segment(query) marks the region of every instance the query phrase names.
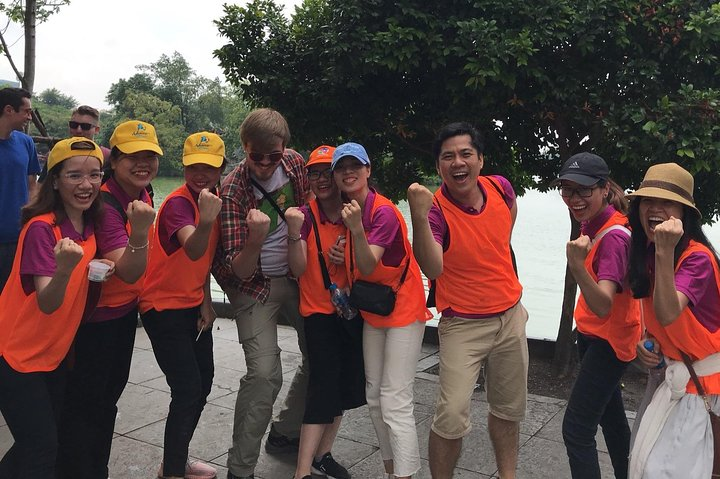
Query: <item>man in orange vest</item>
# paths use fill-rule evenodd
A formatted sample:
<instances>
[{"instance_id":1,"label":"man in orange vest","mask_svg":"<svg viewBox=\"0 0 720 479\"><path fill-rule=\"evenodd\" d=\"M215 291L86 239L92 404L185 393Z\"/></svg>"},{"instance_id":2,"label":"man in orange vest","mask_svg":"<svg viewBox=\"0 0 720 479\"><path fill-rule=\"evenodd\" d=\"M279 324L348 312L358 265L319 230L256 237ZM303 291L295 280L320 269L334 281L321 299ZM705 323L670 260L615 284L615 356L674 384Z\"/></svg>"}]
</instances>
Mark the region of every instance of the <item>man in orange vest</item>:
<instances>
[{"instance_id":1,"label":"man in orange vest","mask_svg":"<svg viewBox=\"0 0 720 479\"><path fill-rule=\"evenodd\" d=\"M453 123L441 128L433 147L437 170L444 182L434 195L426 188L416 183L408 188L408 197L413 227L413 251L426 277L435 281L436 306L441 315L438 331L440 343L440 391L429 439L429 462L433 479L451 479L461 451L462 439L470 430L469 410L472 393L483 365L489 410L488 427L500 478L515 478L519 438L519 423L524 417L526 404L528 355L525 331L527 312L520 302L522 288L515 273L510 240L517 212L514 192L508 180L499 176L479 176L484 163L482 137L472 126L466 123Z\"/></svg>"}]
</instances>

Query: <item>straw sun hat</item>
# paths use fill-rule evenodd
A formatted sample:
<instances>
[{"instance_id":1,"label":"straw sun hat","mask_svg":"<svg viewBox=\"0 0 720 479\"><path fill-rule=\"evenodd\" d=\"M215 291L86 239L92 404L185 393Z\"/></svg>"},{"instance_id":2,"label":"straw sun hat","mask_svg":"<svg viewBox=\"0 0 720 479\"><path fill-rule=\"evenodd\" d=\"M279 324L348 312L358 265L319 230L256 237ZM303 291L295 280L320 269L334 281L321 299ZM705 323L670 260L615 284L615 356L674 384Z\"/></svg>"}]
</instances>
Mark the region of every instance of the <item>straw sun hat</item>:
<instances>
[{"instance_id":1,"label":"straw sun hat","mask_svg":"<svg viewBox=\"0 0 720 479\"><path fill-rule=\"evenodd\" d=\"M638 189L634 192L626 195L628 198L639 197L647 197L672 200L692 208L701 217L700 211L696 207L693 197L694 183L694 178L689 172L675 163L664 163L651 166L647 171L643 180Z\"/></svg>"}]
</instances>

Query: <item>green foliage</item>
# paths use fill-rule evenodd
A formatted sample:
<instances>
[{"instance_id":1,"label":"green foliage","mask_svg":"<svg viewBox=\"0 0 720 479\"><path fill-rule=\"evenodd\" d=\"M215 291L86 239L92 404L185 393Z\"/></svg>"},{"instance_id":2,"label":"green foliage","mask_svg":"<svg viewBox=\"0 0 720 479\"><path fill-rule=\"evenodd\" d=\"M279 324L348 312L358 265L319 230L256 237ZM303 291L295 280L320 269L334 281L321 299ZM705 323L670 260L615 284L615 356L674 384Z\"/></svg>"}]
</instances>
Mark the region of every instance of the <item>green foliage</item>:
<instances>
[{"instance_id":1,"label":"green foliage","mask_svg":"<svg viewBox=\"0 0 720 479\"><path fill-rule=\"evenodd\" d=\"M486 172L507 175L519 191L533 184L546 189L565 159L578 151L593 150L609 162L614 178L627 187L636 187L650 163L674 160L696 174L698 204L708 219L720 212L720 197L715 193L720 185L720 138L717 125L720 63L720 4L707 0L541 0L530 2L499 0L449 0L445 2L360 0L306 0L289 21L272 0L254 0L243 6L227 5L216 25L228 42L215 52L227 77L253 104L276 108L289 119L296 147L308 150L321 143L354 140L363 143L377 161L373 171L387 194L399 199L410 182L434 172L431 143L437 129L449 121L467 120L479 127L486 138Z\"/></svg>"},{"instance_id":2,"label":"green foliage","mask_svg":"<svg viewBox=\"0 0 720 479\"><path fill-rule=\"evenodd\" d=\"M127 79L120 79L110 87L106 99L113 106L112 117L103 120L104 129L101 133L103 139L108 139L116 125L128 119L136 119L146 121L154 125L165 154L160 163L160 175L182 175L182 149L185 138L192 133L204 130L213 131L221 135L226 145L227 156L232 158L232 153L240 148L238 129L248 110L241 98L217 79L212 80L196 74L181 54L174 52L172 56L162 55L155 63L137 66L139 72Z\"/></svg>"},{"instance_id":3,"label":"green foliage","mask_svg":"<svg viewBox=\"0 0 720 479\"><path fill-rule=\"evenodd\" d=\"M40 23L46 21L49 16L58 12L61 6L69 4L71 0L36 0L36 13L35 22ZM25 2L21 0L15 0L8 2L0 2L0 12L7 16L12 21L18 23L23 23L25 15Z\"/></svg>"},{"instance_id":4,"label":"green foliage","mask_svg":"<svg viewBox=\"0 0 720 479\"><path fill-rule=\"evenodd\" d=\"M60 106L66 109L73 109L78 103L74 97L64 94L55 88L51 88L45 90L35 97L45 105Z\"/></svg>"}]
</instances>

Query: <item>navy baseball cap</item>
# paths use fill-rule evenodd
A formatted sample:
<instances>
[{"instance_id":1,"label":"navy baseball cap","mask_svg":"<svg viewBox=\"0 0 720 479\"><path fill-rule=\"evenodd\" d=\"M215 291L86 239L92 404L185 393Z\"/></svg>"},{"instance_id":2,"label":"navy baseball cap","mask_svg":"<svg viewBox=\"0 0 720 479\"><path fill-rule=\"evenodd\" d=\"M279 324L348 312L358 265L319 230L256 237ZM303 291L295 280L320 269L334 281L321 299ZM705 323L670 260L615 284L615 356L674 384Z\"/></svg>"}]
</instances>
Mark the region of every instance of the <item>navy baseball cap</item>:
<instances>
[{"instance_id":1,"label":"navy baseball cap","mask_svg":"<svg viewBox=\"0 0 720 479\"><path fill-rule=\"evenodd\" d=\"M591 186L603 180L607 180L609 175L609 169L604 159L597 155L587 152L583 152L571 156L563 165L560 171L559 176L552 184L556 184L564 180L571 181L584 186Z\"/></svg>"}]
</instances>

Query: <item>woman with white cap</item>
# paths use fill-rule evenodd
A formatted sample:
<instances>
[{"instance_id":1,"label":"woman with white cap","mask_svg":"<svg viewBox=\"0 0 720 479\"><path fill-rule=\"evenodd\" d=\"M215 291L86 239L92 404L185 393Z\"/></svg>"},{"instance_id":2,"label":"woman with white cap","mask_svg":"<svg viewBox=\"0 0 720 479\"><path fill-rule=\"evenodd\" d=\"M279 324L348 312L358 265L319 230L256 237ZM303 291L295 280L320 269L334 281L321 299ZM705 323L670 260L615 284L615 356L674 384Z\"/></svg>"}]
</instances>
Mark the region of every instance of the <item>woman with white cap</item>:
<instances>
[{"instance_id":1,"label":"woman with white cap","mask_svg":"<svg viewBox=\"0 0 720 479\"><path fill-rule=\"evenodd\" d=\"M392 202L375 191L368 184L371 170L370 160L364 147L356 143L346 143L336 147L331 164L334 177L345 203L341 214L348 231L345 262L351 287L356 288L359 281L392 289L397 299L388 314L369 311L370 306L358 303L355 294L351 294L365 322L363 332L363 346L366 381L366 397L372 422L377 435L386 473L398 479L410 477L420 469L419 448L413 412L413 384L426 321L431 316L426 308L422 278L409 241L407 227L402 215Z\"/></svg>"},{"instance_id":2,"label":"woman with white cap","mask_svg":"<svg viewBox=\"0 0 720 479\"><path fill-rule=\"evenodd\" d=\"M617 479L627 477L630 431L622 398L621 379L630 362L636 358L635 347L641 335L638 306L626 282L627 268L631 238L627 216L627 201L621 188L609 178L609 167L600 156L587 152L583 152L572 156L564 163L558 179L560 195L573 216L581 225L581 235L566 244L568 266L580 288L580 295L574 314L577 330L577 348L581 363L579 372L572 390L563 420L562 431L573 478L590 479L601 477L595 437L600 424Z\"/></svg>"},{"instance_id":3,"label":"woman with white cap","mask_svg":"<svg viewBox=\"0 0 720 479\"><path fill-rule=\"evenodd\" d=\"M658 388L640 421L631 452L629 478L710 478L713 471L713 439L709 411L720 412L720 322L719 258L701 229L701 215L693 199L694 179L690 173L675 163L650 166L637 191L627 196L631 198L629 217L633 232L630 260L629 280L634 296L641 300L641 316L653 351L647 351L642 340L637 347L638 356L647 368L657 367L661 360L660 352L668 364L664 381ZM691 367L698 379L692 378Z\"/></svg>"},{"instance_id":4,"label":"woman with white cap","mask_svg":"<svg viewBox=\"0 0 720 479\"><path fill-rule=\"evenodd\" d=\"M47 163L48 174L40 189L31 202L22 209L21 220L23 225L11 274L0 297L0 410L15 441L0 462L0 478L44 479L54 477L58 445L57 428L65 379L65 359L81 320L95 305L100 288L91 288L88 276L88 265L96 253L95 229L100 216L101 202L98 198L101 184L103 155L99 147L89 139L75 137L58 142L50 152Z\"/></svg>"}]
</instances>

